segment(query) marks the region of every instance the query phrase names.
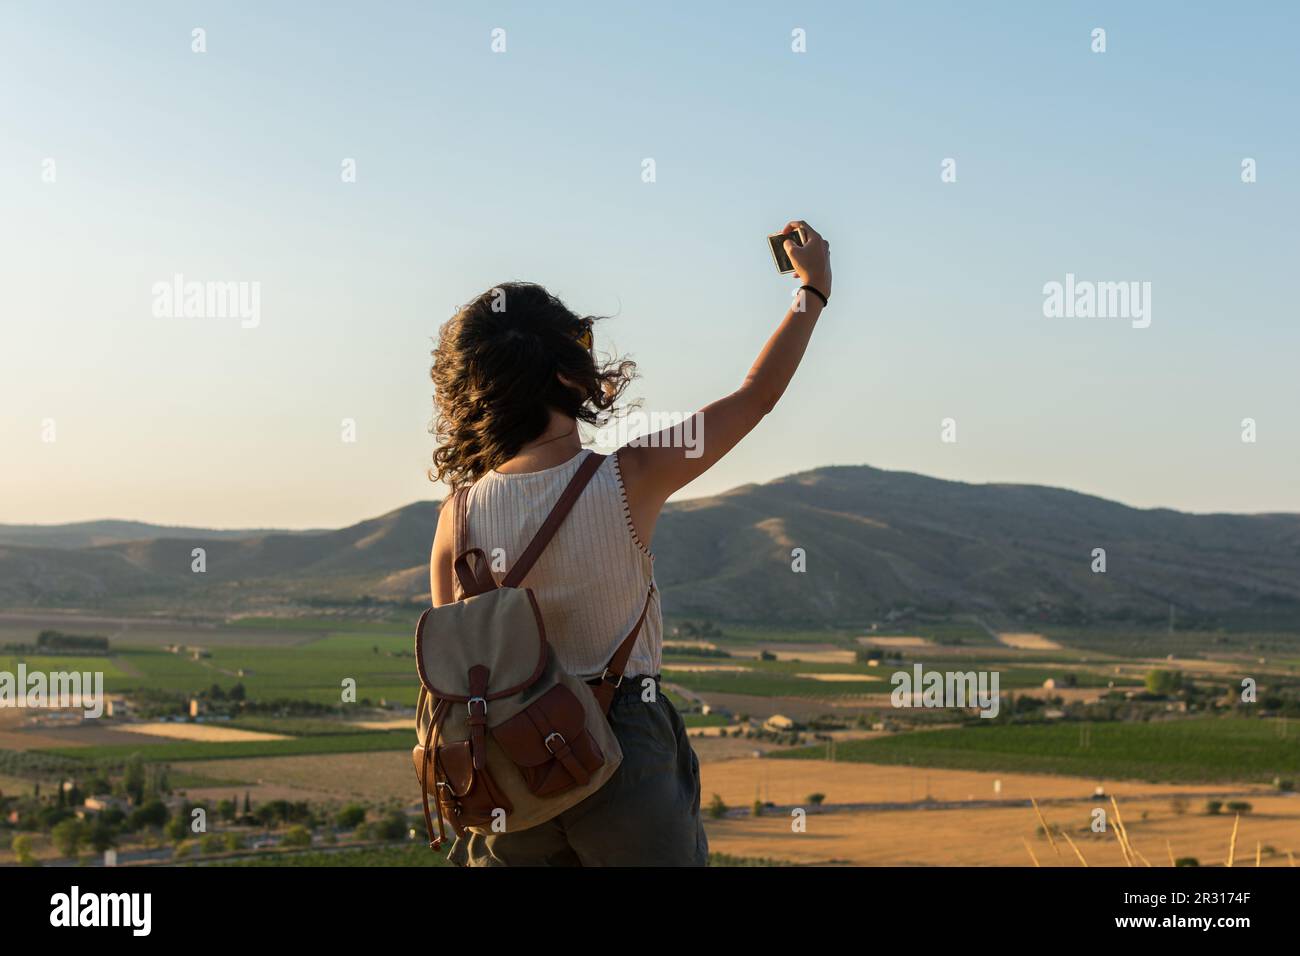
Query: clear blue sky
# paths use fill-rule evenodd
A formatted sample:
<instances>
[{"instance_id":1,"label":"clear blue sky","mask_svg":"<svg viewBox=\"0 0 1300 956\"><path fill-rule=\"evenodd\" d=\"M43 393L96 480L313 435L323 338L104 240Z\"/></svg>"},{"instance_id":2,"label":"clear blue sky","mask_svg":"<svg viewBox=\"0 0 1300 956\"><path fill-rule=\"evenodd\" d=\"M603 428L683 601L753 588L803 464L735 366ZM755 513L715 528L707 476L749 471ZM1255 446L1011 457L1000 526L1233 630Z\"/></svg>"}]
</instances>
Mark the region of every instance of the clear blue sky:
<instances>
[{"instance_id":1,"label":"clear blue sky","mask_svg":"<svg viewBox=\"0 0 1300 956\"><path fill-rule=\"evenodd\" d=\"M1135 504L1201 511L1300 510L1300 338L1294 282L1300 200L1298 16L1294 4L954 3L574 4L4 3L0 16L0 279L1 522L50 522L112 517L219 526L335 526L443 492L428 483L431 337L456 304L507 278L542 281L580 312L618 313L598 334L639 361L645 409L688 411L736 387L789 301L790 282L774 274L763 237L793 217L807 218L832 240L836 290L801 370L780 407L722 464L683 493L691 497L826 464L863 463L969 481L1033 482L1069 487ZM189 279L261 282L261 325L152 317L151 286L179 272ZM1070 272L1083 279L1152 282L1152 322L1044 318L1042 286ZM1258 183L1240 182L1242 158L1258 160ZM942 418L957 419L957 444L940 442ZM208 53L190 52L192 28L206 29ZM1240 441L1242 418L1257 419L1258 442ZM808 53L790 52L793 28L806 29ZM341 183L340 162L357 159L357 183ZM957 183L939 181L944 158L957 159ZM357 442L340 441L342 418L357 420ZM1107 30L1107 53L1090 51L1093 28ZM494 27L506 29L507 52L490 51ZM643 158L656 160L657 182L641 182ZM43 160L55 160L56 182L42 182Z\"/></svg>"}]
</instances>

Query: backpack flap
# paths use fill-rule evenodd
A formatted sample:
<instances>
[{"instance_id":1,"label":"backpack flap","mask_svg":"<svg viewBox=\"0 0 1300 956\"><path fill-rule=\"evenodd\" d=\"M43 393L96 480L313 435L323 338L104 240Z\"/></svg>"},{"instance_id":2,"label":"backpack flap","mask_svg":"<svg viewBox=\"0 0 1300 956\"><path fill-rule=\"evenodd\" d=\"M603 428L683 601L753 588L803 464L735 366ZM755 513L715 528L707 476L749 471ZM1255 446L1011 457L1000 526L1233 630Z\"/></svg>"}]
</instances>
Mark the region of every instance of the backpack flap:
<instances>
[{"instance_id":1,"label":"backpack flap","mask_svg":"<svg viewBox=\"0 0 1300 956\"><path fill-rule=\"evenodd\" d=\"M530 589L500 588L457 602L428 610L417 631L415 653L421 683L437 698L464 703L479 697L488 702L520 692L540 678L547 662L547 649L544 625L538 605Z\"/></svg>"}]
</instances>

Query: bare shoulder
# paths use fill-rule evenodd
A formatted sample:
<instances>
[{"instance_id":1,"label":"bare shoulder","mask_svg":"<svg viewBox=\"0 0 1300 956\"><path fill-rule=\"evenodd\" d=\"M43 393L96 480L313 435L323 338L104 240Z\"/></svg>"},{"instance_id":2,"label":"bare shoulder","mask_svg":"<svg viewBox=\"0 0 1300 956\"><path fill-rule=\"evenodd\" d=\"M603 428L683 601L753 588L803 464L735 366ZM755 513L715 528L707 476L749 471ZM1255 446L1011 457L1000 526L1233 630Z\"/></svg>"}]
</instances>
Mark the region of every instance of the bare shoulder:
<instances>
[{"instance_id":1,"label":"bare shoulder","mask_svg":"<svg viewBox=\"0 0 1300 956\"><path fill-rule=\"evenodd\" d=\"M454 559L452 554L454 530L453 495L449 494L443 499L431 548L430 565L430 583L433 606L440 606L452 600L451 566Z\"/></svg>"},{"instance_id":2,"label":"bare shoulder","mask_svg":"<svg viewBox=\"0 0 1300 956\"><path fill-rule=\"evenodd\" d=\"M652 451L648 447L628 444L621 447L613 453L630 504L651 502L656 494L654 486L655 462L647 452Z\"/></svg>"}]
</instances>

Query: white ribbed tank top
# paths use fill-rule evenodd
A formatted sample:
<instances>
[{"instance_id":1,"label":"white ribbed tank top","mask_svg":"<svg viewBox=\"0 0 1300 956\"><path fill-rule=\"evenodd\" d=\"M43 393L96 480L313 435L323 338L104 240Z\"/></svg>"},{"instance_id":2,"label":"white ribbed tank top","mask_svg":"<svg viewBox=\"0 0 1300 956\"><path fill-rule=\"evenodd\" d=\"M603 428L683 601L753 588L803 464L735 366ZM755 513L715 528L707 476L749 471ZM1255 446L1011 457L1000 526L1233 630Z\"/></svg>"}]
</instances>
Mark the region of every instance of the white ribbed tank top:
<instances>
[{"instance_id":1,"label":"white ribbed tank top","mask_svg":"<svg viewBox=\"0 0 1300 956\"><path fill-rule=\"evenodd\" d=\"M653 556L641 543L632 524L617 454L610 454L599 467L571 511L521 584L534 592L544 619L548 640L565 670L581 678L599 677L620 641L631 631L641 613L653 576ZM589 451L585 450L563 464L537 472L513 474L489 472L471 486L466 497L468 542L458 542L458 548L481 548L487 556L498 581L522 553ZM657 587L625 672L628 677L660 673L662 645L662 615ZM494 549L503 549L504 562L496 563Z\"/></svg>"}]
</instances>

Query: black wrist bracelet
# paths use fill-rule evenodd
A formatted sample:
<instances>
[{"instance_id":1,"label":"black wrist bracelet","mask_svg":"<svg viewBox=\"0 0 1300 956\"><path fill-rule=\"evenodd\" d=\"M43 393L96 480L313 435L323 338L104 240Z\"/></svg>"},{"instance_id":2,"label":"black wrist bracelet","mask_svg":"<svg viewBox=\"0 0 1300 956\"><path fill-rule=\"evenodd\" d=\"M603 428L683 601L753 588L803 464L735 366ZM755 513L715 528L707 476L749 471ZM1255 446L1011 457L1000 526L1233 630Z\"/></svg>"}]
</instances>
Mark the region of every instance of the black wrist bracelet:
<instances>
[{"instance_id":1,"label":"black wrist bracelet","mask_svg":"<svg viewBox=\"0 0 1300 956\"><path fill-rule=\"evenodd\" d=\"M822 301L824 307L828 306L828 297L813 286L805 284L800 287L800 291L806 290L813 293L815 295Z\"/></svg>"}]
</instances>

